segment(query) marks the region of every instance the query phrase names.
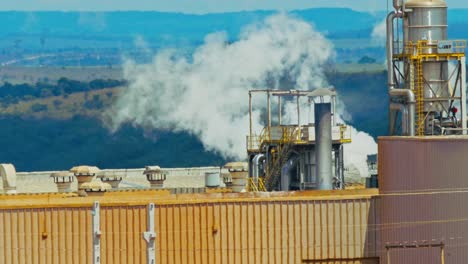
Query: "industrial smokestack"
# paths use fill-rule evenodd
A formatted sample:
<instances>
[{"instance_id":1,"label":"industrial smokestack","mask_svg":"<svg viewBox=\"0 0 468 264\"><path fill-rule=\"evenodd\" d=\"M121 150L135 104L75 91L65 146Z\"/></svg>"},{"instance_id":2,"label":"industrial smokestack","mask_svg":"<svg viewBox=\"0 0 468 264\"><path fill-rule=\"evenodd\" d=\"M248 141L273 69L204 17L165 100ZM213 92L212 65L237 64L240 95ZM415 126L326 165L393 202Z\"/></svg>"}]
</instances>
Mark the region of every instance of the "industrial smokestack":
<instances>
[{"instance_id":1,"label":"industrial smokestack","mask_svg":"<svg viewBox=\"0 0 468 264\"><path fill-rule=\"evenodd\" d=\"M318 189L323 190L329 190L333 189L332 160L332 131L331 127L332 121L331 107L331 103L315 103L314 113L315 119L316 150L316 173L318 181Z\"/></svg>"}]
</instances>

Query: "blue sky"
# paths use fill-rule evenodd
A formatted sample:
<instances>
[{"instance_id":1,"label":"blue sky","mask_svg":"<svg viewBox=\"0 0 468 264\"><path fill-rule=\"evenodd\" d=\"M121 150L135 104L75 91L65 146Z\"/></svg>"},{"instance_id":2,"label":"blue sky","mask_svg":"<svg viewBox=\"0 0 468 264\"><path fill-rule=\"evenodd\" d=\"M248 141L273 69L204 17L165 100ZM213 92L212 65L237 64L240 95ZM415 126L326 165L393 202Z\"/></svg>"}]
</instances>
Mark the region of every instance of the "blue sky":
<instances>
[{"instance_id":1,"label":"blue sky","mask_svg":"<svg viewBox=\"0 0 468 264\"><path fill-rule=\"evenodd\" d=\"M0 10L25 10L29 11L36 10L97 11L120 10L145 10L172 11L190 13L201 13L222 12L263 9L275 9L282 10L301 9L317 7L347 7L363 11L387 10L387 0L0 0ZM468 0L446 0L450 8L468 8Z\"/></svg>"}]
</instances>

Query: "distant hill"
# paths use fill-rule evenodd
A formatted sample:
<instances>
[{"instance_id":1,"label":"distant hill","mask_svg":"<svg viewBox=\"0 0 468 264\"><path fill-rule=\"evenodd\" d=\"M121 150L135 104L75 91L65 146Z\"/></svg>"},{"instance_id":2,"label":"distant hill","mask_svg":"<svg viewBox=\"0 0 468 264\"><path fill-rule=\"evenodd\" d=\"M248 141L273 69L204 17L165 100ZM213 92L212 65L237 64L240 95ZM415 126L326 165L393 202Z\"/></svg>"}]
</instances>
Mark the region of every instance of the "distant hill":
<instances>
[{"instance_id":1,"label":"distant hill","mask_svg":"<svg viewBox=\"0 0 468 264\"><path fill-rule=\"evenodd\" d=\"M173 167L216 165L222 165L226 160L216 153L205 151L201 142L194 136L187 133L161 130L137 128L127 124L114 134L110 133L100 120L101 114L113 101L121 88L97 89L67 93L58 96L50 94L48 96L43 93L38 97L23 97L17 102L4 105L0 103L0 144L4 151L0 151L0 162L13 162L19 171L47 170L63 170L79 164L96 165L105 168L123 168L142 167L149 164ZM337 89L341 100L345 103L347 112L354 118L349 122L360 130L366 131L375 137L386 134L386 122L387 112L386 72L376 70L372 72L329 72L327 77Z\"/></svg>"},{"instance_id":2,"label":"distant hill","mask_svg":"<svg viewBox=\"0 0 468 264\"><path fill-rule=\"evenodd\" d=\"M12 36L20 34L30 34L46 36L93 36L93 38L103 38L141 35L148 38L173 36L178 37L185 36L187 40L199 41L208 33L221 30L228 32L229 36L235 38L243 26L260 20L276 11L250 11L227 13L220 13L200 15L146 11L85 12L60 12L56 11L46 12L32 12L2 11L0 15L1 26L0 31L0 36ZM360 12L345 8L315 8L289 12L315 25L318 30L335 35L349 31L356 31L368 30L385 18L384 12L370 13ZM468 24L468 9L449 9L449 25Z\"/></svg>"}]
</instances>

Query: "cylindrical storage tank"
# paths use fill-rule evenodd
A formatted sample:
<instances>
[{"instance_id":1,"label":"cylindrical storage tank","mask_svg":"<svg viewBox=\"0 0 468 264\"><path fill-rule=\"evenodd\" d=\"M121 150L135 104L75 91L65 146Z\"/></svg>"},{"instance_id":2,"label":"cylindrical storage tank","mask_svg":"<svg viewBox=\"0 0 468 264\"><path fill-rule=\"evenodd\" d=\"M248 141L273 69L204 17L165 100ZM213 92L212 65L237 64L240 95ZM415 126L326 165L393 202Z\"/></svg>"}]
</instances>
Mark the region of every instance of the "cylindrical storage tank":
<instances>
[{"instance_id":1,"label":"cylindrical storage tank","mask_svg":"<svg viewBox=\"0 0 468 264\"><path fill-rule=\"evenodd\" d=\"M205 175L205 186L211 188L215 187L219 187L220 185L220 176L219 172L206 172Z\"/></svg>"},{"instance_id":2,"label":"cylindrical storage tank","mask_svg":"<svg viewBox=\"0 0 468 264\"><path fill-rule=\"evenodd\" d=\"M332 157L332 145L331 114L331 103L315 103L314 113L315 117L316 150L315 156L316 158L316 176L318 180L318 188L321 190L329 190L333 189Z\"/></svg>"},{"instance_id":3,"label":"cylindrical storage tank","mask_svg":"<svg viewBox=\"0 0 468 264\"><path fill-rule=\"evenodd\" d=\"M406 42L410 41L414 44L421 40L427 40L429 45L436 45L438 41L447 39L447 6L444 0L411 0L405 3L405 15L404 28L405 33L404 37ZM436 111L441 111L448 108L449 102L438 103L430 102L431 98L442 97L446 98L450 96L449 88L446 84L448 80L448 61L434 61L427 61L423 63L423 75L425 83L424 88L424 100L425 98L424 109L425 112ZM437 53L437 47L423 49L423 53ZM417 68L414 73L416 81L418 77Z\"/></svg>"}]
</instances>

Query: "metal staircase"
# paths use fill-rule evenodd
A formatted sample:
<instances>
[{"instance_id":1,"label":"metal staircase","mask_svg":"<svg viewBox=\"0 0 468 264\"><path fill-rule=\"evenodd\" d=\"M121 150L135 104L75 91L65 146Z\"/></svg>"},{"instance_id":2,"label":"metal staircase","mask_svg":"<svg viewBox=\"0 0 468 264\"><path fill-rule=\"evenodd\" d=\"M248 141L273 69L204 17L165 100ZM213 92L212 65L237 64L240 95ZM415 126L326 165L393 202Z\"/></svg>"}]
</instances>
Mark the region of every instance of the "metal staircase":
<instances>
[{"instance_id":1,"label":"metal staircase","mask_svg":"<svg viewBox=\"0 0 468 264\"><path fill-rule=\"evenodd\" d=\"M273 153L272 155L273 163L272 161L273 166L270 168L268 168L265 179L265 184L266 188L268 191L272 191L275 186L277 186L281 175L281 171L283 166L288 160L289 157L292 150L292 144L283 144L278 146L278 151Z\"/></svg>"}]
</instances>

